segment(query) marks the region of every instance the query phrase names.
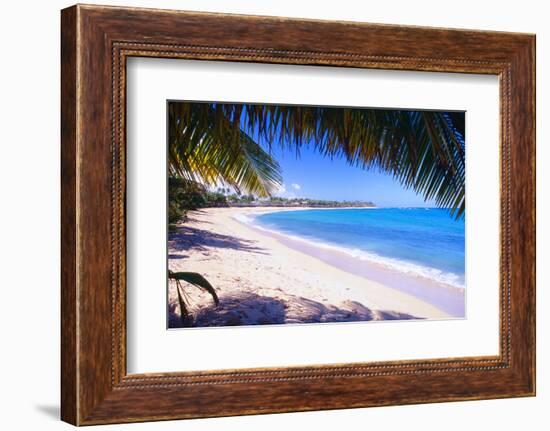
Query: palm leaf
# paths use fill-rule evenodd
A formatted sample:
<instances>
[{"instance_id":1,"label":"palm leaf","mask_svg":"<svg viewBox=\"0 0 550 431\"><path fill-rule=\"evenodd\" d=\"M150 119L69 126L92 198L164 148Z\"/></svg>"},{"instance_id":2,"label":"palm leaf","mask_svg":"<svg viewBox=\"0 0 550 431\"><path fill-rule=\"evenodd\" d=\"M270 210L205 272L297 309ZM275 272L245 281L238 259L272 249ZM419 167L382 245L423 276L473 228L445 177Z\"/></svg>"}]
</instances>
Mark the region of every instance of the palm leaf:
<instances>
[{"instance_id":1,"label":"palm leaf","mask_svg":"<svg viewBox=\"0 0 550 431\"><path fill-rule=\"evenodd\" d=\"M343 158L351 165L366 168L376 168L391 173L406 188L411 188L428 200L433 198L438 206L448 208L457 218L464 215L465 204L464 115L460 113L447 113L435 111L420 111L240 104L200 103L184 103L170 104L170 165L174 172L187 177L196 175L203 181L215 181L222 178L235 187L243 185L246 190L259 190L264 197L280 179L278 165L257 143L253 150L262 155L258 164L250 163L250 153L245 151L245 145L263 141L270 147L275 144L299 153L302 146L313 145L320 154L332 158ZM246 171L238 175L239 171L234 164L243 163L248 160Z\"/></svg>"},{"instance_id":2,"label":"palm leaf","mask_svg":"<svg viewBox=\"0 0 550 431\"><path fill-rule=\"evenodd\" d=\"M169 271L168 277L173 280L180 281L184 281L201 289L211 294L216 305L219 305L219 299L215 290L213 287L201 274L193 272L175 272ZM180 293L178 289L178 296Z\"/></svg>"},{"instance_id":3,"label":"palm leaf","mask_svg":"<svg viewBox=\"0 0 550 431\"><path fill-rule=\"evenodd\" d=\"M170 124L169 166L171 174L193 181L213 186L225 183L238 190L264 197L270 196L282 181L279 164L238 126L237 113L234 118L217 117L217 108L211 108L205 117L200 111L186 109L186 105L174 104L170 106L171 119Z\"/></svg>"}]
</instances>

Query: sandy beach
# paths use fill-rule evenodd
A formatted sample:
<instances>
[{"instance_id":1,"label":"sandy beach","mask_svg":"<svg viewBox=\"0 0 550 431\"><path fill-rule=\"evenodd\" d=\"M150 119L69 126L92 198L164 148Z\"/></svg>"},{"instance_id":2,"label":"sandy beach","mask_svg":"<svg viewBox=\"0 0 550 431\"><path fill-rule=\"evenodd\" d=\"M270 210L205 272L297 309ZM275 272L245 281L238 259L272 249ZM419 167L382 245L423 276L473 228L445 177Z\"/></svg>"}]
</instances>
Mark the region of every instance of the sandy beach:
<instances>
[{"instance_id":1,"label":"sandy beach","mask_svg":"<svg viewBox=\"0 0 550 431\"><path fill-rule=\"evenodd\" d=\"M213 326L381 320L410 319L433 319L450 318L449 314L437 307L414 296L376 281L343 270L296 248L292 247L274 235L237 220L248 214L289 209L255 207L251 208L209 208L190 212L188 220L169 233L169 268L173 271L191 271L200 273L213 285L220 299L220 304L216 307L210 295L193 286L187 285L185 290L193 317L193 326ZM170 328L181 326L175 283L170 282L168 295Z\"/></svg>"}]
</instances>

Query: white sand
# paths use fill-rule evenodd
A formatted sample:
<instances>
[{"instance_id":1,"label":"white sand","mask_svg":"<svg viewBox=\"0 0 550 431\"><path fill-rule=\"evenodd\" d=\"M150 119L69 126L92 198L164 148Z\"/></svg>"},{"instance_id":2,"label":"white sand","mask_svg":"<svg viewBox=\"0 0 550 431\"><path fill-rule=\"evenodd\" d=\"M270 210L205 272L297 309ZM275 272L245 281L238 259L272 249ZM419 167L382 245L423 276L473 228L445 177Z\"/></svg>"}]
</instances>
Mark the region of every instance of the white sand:
<instances>
[{"instance_id":1,"label":"white sand","mask_svg":"<svg viewBox=\"0 0 550 431\"><path fill-rule=\"evenodd\" d=\"M213 285L220 299L220 305L216 308L211 296L197 288L183 283L194 319L194 326L208 326L316 322L328 322L396 319L407 318L446 318L450 316L432 305L403 292L365 278L349 273L309 255L289 247L268 234L235 220L234 215L281 210L272 208L209 208L190 213L189 219L170 234L169 249L169 266L172 271L190 271L200 273ZM179 309L175 284L171 281L169 291L170 327L180 326Z\"/></svg>"}]
</instances>

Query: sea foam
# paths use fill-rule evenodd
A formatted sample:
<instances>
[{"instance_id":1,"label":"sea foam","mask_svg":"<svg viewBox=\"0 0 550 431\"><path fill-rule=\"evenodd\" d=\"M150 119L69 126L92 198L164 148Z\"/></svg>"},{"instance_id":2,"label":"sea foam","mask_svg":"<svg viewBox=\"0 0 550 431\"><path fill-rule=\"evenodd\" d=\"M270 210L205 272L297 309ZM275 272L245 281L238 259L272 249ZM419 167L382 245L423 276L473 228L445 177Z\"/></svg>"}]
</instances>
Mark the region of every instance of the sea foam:
<instances>
[{"instance_id":1,"label":"sea foam","mask_svg":"<svg viewBox=\"0 0 550 431\"><path fill-rule=\"evenodd\" d=\"M317 248L336 251L358 260L373 264L379 265L390 270L396 271L407 275L431 280L437 283L461 290L465 289L464 283L460 276L451 272L446 272L438 269L392 257L382 256L376 253L352 247L348 247L324 242L316 238L315 239L285 232L265 226L258 222L257 217L263 214L275 212L276 211L267 211L248 215L244 214L236 214L232 217L241 223L246 224L252 227L269 233L272 235L300 242Z\"/></svg>"}]
</instances>

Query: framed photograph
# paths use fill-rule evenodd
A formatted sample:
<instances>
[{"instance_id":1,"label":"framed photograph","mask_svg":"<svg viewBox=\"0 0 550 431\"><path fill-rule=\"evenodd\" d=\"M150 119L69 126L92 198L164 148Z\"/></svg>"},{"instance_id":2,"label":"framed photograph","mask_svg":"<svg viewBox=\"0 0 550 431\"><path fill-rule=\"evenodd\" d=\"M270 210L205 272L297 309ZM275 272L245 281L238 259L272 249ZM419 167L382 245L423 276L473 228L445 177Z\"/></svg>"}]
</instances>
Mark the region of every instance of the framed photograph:
<instances>
[{"instance_id":1,"label":"framed photograph","mask_svg":"<svg viewBox=\"0 0 550 431\"><path fill-rule=\"evenodd\" d=\"M535 36L522 34L80 5L62 10L62 365L62 420L81 425L527 396L535 395Z\"/></svg>"}]
</instances>

